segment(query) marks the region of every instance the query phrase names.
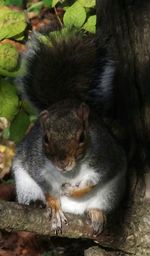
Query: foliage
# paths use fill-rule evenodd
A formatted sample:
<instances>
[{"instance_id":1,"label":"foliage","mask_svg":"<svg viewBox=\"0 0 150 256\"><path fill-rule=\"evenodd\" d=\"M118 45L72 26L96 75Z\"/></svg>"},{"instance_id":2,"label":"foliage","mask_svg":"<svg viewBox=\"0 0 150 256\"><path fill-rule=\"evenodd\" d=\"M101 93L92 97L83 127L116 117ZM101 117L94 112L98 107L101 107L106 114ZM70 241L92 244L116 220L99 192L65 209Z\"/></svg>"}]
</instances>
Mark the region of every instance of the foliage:
<instances>
[{"instance_id":1,"label":"foliage","mask_svg":"<svg viewBox=\"0 0 150 256\"><path fill-rule=\"evenodd\" d=\"M12 160L15 154L15 149L14 144L9 143L8 145L0 145L0 153L1 157L0 162L0 179L1 179L8 173L9 173L10 168L12 163Z\"/></svg>"},{"instance_id":2,"label":"foliage","mask_svg":"<svg viewBox=\"0 0 150 256\"><path fill-rule=\"evenodd\" d=\"M5 1L1 1L0 12L0 57L1 55L0 62L0 117L4 117L8 120L10 125L5 130L4 128L4 133L3 137L8 139L12 139L13 141L18 142L22 139L26 130L29 125L29 120L27 125L27 120L26 116L22 112L22 115L18 114L22 111L21 106L21 102L17 94L17 91L12 80L8 79L8 77L16 77L19 71L20 61L20 55L18 50L16 46L17 42L15 41L20 41L24 39L24 34L27 24L24 12L4 6L4 4L16 4L16 2L21 3L21 1ZM20 122L17 122L19 116L20 115ZM14 41L10 40L9 38L16 40ZM14 122L16 122L16 126L14 126Z\"/></svg>"},{"instance_id":3,"label":"foliage","mask_svg":"<svg viewBox=\"0 0 150 256\"><path fill-rule=\"evenodd\" d=\"M22 107L15 117L12 123L11 122L10 131L10 139L14 141L15 143L19 143L23 138L27 129L29 126L29 121L30 123L29 116Z\"/></svg>"},{"instance_id":4,"label":"foliage","mask_svg":"<svg viewBox=\"0 0 150 256\"><path fill-rule=\"evenodd\" d=\"M66 11L63 18L64 25L68 27L72 27L73 26L77 28L81 28L81 27L86 30L93 33L95 32L95 28L89 29L89 26L97 26L95 25L93 21L91 25L91 20L88 19L91 17L91 14L93 18L91 18L96 20L96 16L94 13L94 16L92 12L94 9L96 4L96 0L82 0L70 1L64 0L66 1L57 1L57 5L59 2L63 2L63 5ZM88 20L88 23L85 27L85 25L87 22ZM71 5L70 3L71 1ZM90 22L90 25L89 24Z\"/></svg>"},{"instance_id":5,"label":"foliage","mask_svg":"<svg viewBox=\"0 0 150 256\"><path fill-rule=\"evenodd\" d=\"M53 1L54 0L43 0L44 6L48 7L52 7Z\"/></svg>"},{"instance_id":6,"label":"foliage","mask_svg":"<svg viewBox=\"0 0 150 256\"><path fill-rule=\"evenodd\" d=\"M87 31L91 33L95 33L96 31L96 15L91 15L88 19L86 23L84 24L83 28Z\"/></svg>"},{"instance_id":7,"label":"foliage","mask_svg":"<svg viewBox=\"0 0 150 256\"><path fill-rule=\"evenodd\" d=\"M71 7L67 8L66 13L65 11L63 22L64 20L64 25L67 27L76 26L74 27L80 28L84 23L86 19L86 12L84 7L83 7L78 1L74 3Z\"/></svg>"},{"instance_id":8,"label":"foliage","mask_svg":"<svg viewBox=\"0 0 150 256\"><path fill-rule=\"evenodd\" d=\"M0 9L0 40L4 39L5 38L13 38L16 40L23 39L21 36L25 29L27 24L26 23L25 16L23 12L16 11L11 9L7 7L1 6Z\"/></svg>"},{"instance_id":9,"label":"foliage","mask_svg":"<svg viewBox=\"0 0 150 256\"><path fill-rule=\"evenodd\" d=\"M48 0L42 0L41 2L35 3L30 6L29 6L28 10L31 11L35 10L36 11L40 11L40 10L43 6L51 8L60 7L64 9L65 13L63 17L63 23L65 27L71 27L82 28L89 32L94 33L95 33L96 27L96 15L92 13L94 9L96 4L96 0Z\"/></svg>"},{"instance_id":10,"label":"foliage","mask_svg":"<svg viewBox=\"0 0 150 256\"><path fill-rule=\"evenodd\" d=\"M0 62L0 75L4 75L11 76L16 75L16 72L14 72L18 70L18 68L19 54L16 48L16 47L11 44L7 42L5 44L5 42L0 44L0 57L1 55Z\"/></svg>"},{"instance_id":11,"label":"foliage","mask_svg":"<svg viewBox=\"0 0 150 256\"><path fill-rule=\"evenodd\" d=\"M1 117L5 117L10 121L12 121L17 112L19 104L19 99L16 93L16 88L8 81L3 79L3 81L1 78L0 83L0 107L1 105L0 111L0 115Z\"/></svg>"},{"instance_id":12,"label":"foliage","mask_svg":"<svg viewBox=\"0 0 150 256\"><path fill-rule=\"evenodd\" d=\"M79 1L83 6L88 8L95 7L96 1L94 0L79 0Z\"/></svg>"},{"instance_id":13,"label":"foliage","mask_svg":"<svg viewBox=\"0 0 150 256\"><path fill-rule=\"evenodd\" d=\"M23 1L25 0L0 0L0 6L4 5L5 6L13 6L11 5L18 6L22 6L23 5Z\"/></svg>"}]
</instances>

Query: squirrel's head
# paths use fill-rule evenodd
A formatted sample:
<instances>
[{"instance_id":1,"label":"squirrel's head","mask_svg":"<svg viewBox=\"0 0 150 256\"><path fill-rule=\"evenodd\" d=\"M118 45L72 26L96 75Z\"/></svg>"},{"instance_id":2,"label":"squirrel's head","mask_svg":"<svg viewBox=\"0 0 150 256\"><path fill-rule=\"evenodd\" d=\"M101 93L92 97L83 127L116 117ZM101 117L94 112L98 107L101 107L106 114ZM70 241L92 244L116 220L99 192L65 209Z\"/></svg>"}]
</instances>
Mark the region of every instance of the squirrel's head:
<instances>
[{"instance_id":1,"label":"squirrel's head","mask_svg":"<svg viewBox=\"0 0 150 256\"><path fill-rule=\"evenodd\" d=\"M70 103L61 103L63 104L58 104L54 106L49 110L45 110L41 112L40 116L40 120L43 133L43 148L46 155L57 168L60 171L70 171L76 166L77 162L83 158L85 154L86 147L88 139L88 126L89 108L84 102L76 106L72 107Z\"/></svg>"}]
</instances>

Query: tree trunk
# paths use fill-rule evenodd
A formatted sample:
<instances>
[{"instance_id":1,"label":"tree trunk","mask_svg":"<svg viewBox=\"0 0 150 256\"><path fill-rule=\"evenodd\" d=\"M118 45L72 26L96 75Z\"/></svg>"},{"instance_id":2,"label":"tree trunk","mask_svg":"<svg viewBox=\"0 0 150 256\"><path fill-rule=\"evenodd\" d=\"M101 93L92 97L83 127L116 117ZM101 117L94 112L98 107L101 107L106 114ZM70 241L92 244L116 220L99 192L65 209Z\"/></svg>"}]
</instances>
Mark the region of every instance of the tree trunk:
<instances>
[{"instance_id":1,"label":"tree trunk","mask_svg":"<svg viewBox=\"0 0 150 256\"><path fill-rule=\"evenodd\" d=\"M130 163L134 164L140 176L144 177L144 173L146 170L145 179L146 188L145 193L145 199L150 199L150 0L97 0L97 33L98 45L106 48L110 57L115 60L117 67L117 71L114 83L113 102L111 115L107 117L107 123L114 134L126 150L128 157ZM140 228L141 236L143 239L143 245L141 242L138 247L139 251L132 254L139 255L150 255L150 232L150 218L148 217L147 225L149 226L149 230L145 229L144 225L139 226L139 222L135 222L135 230ZM136 211L133 210L131 218L129 222L135 219L143 206L136 204ZM138 237L133 230L130 235L135 238L135 243L133 247L137 246L138 242ZM145 218L147 216L146 211L142 211ZM127 237L126 245L130 241ZM128 171L128 177L132 174ZM139 191L140 195L142 192L140 189ZM132 246L130 243L128 247Z\"/></svg>"},{"instance_id":2,"label":"tree trunk","mask_svg":"<svg viewBox=\"0 0 150 256\"><path fill-rule=\"evenodd\" d=\"M108 124L116 137L122 144L128 154L129 160L134 159L133 163L137 170L140 170L140 176L144 177L143 174L146 170L145 179L146 186L145 195L145 199L150 199L150 174L149 170L150 162L150 0L97 0L97 37L99 46L106 47L109 56L111 56L116 61L117 71L114 83L113 105L111 106L113 109L107 121ZM150 220L148 216L148 220L147 224L149 227L147 230L144 225L139 226L137 221L135 225L135 230L140 229L141 235L138 236L145 242L145 245L140 243L138 247L139 251L134 254L137 255L150 255L150 248L149 246L150 240ZM145 205L136 204L136 211L133 210L130 221L137 217L139 210L140 212ZM132 232L131 236L135 237L136 244L138 244L136 232ZM146 212L143 212L146 221ZM139 190L139 194L137 197L143 192ZM132 175L128 171L128 176ZM133 247L138 245L134 244ZM146 237L148 238L146 243Z\"/></svg>"},{"instance_id":3,"label":"tree trunk","mask_svg":"<svg viewBox=\"0 0 150 256\"><path fill-rule=\"evenodd\" d=\"M143 168L144 161L149 166L150 158L150 116L149 112L150 98L150 25L150 0L97 0L97 33L99 44L109 49L109 54L114 56L113 58L117 59L118 69L115 81L113 113L112 119L116 121L113 128L118 137L129 153L136 155L135 162L138 160L138 167L141 159ZM119 127L117 132L116 126L116 122Z\"/></svg>"}]
</instances>

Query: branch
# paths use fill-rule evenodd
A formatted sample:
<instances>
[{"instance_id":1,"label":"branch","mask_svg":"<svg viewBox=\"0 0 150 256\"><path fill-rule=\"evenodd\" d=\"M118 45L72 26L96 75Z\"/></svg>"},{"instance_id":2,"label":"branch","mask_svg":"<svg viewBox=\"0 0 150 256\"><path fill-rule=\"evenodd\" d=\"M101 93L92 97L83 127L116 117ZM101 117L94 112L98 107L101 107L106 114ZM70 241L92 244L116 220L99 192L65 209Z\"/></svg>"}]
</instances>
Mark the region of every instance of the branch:
<instances>
[{"instance_id":1,"label":"branch","mask_svg":"<svg viewBox=\"0 0 150 256\"><path fill-rule=\"evenodd\" d=\"M68 214L66 214L69 224L68 226L64 225L62 233L57 235L61 237L78 238L88 238L93 239L98 242L104 247L110 248L114 250L120 250L125 252L129 254L142 255L146 255L149 249L150 220L150 210L149 203L142 200L142 186L140 182L134 191L130 200L130 204L124 204L121 209L118 210L117 215L116 213L107 220L109 220L107 229L98 237L93 237L91 228L86 222L84 217ZM17 203L2 201L0 201L0 229L11 231L17 231L21 230L34 232L41 235L46 235L55 236L56 234L50 231L51 229L51 221L47 219L45 215L46 211L43 209L32 208L28 206L18 205Z\"/></svg>"},{"instance_id":2,"label":"branch","mask_svg":"<svg viewBox=\"0 0 150 256\"><path fill-rule=\"evenodd\" d=\"M56 235L55 233L50 231L51 229L51 222L46 216L46 210L44 209L34 208L30 206L20 205L16 203L12 202L0 201L0 229L3 229L9 231L14 231L18 230L25 231L29 231L37 233L40 235L48 235L52 236ZM79 217L70 215L71 214L66 214L69 224L68 226L64 225L63 228L63 234L58 234L58 236L68 237L72 237L76 238L82 236L84 232L84 236L86 237L89 235L85 233L90 233L91 229L86 224L83 232L82 228L83 230L83 219Z\"/></svg>"}]
</instances>

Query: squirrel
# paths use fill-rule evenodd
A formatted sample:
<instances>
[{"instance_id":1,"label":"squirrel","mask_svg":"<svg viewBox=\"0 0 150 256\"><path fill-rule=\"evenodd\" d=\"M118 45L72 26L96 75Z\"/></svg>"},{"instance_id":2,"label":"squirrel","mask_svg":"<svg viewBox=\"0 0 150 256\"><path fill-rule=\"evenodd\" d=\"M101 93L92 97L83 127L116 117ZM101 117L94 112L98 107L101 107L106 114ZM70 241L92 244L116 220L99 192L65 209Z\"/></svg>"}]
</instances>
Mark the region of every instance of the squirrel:
<instances>
[{"instance_id":1,"label":"squirrel","mask_svg":"<svg viewBox=\"0 0 150 256\"><path fill-rule=\"evenodd\" d=\"M105 56L101 56L97 63L101 66L97 68L96 51L95 40L79 33L71 33L67 36L63 36L63 32L57 32L60 36L54 35L48 38L48 43L42 42L41 39L34 39L34 45L30 43L29 49L26 55L24 63L25 67L25 72L18 80L19 85L22 89L23 93L36 108L38 110L39 116L35 124L17 148L12 167L15 179L17 196L18 202L22 204L30 204L30 202L42 201L47 206L47 210L50 214L52 219L52 228L56 233L62 230L62 223L67 224L67 219L64 213L82 214L86 214L90 224L92 226L94 234L98 235L102 232L106 223L107 215L110 212L116 207L123 196L126 184L126 168L127 170L126 157L124 151L107 129L104 124L92 101L97 103L110 96L110 90L114 72L114 68L109 60Z\"/></svg>"}]
</instances>

